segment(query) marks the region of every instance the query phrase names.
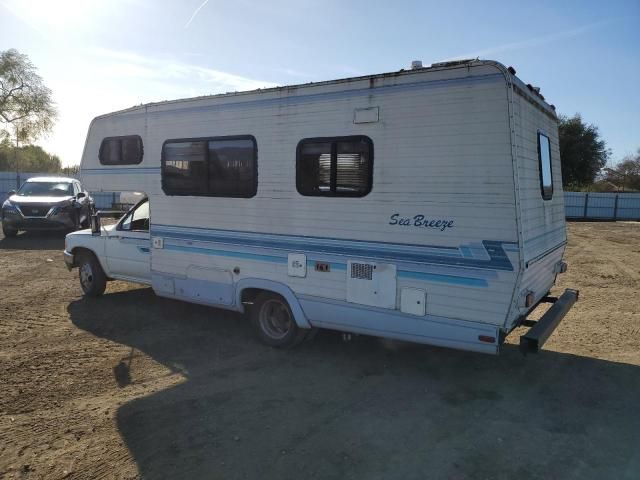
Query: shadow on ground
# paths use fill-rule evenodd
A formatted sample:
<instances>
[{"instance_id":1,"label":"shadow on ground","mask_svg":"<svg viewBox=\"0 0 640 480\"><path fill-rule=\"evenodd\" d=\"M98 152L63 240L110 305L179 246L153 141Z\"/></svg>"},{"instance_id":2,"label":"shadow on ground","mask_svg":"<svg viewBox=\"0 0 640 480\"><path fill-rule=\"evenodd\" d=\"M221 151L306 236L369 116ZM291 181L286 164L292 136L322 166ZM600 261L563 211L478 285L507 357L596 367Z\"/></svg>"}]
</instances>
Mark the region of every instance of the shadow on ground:
<instances>
[{"instance_id":1,"label":"shadow on ground","mask_svg":"<svg viewBox=\"0 0 640 480\"><path fill-rule=\"evenodd\" d=\"M149 288L110 294L96 300L79 300L68 306L73 324L100 337L140 350L187 379L181 384L122 405L116 414L121 435L136 461L142 478L323 478L571 479L640 478L640 412L640 369L634 366L551 352L523 358L515 348L506 347L500 357L495 357L415 345L387 343L368 337L357 337L353 343L342 343L338 334L322 331L314 341L291 351L274 351L255 342L248 324L237 314L155 297ZM126 360L113 366L117 381L124 389L131 380Z\"/></svg>"},{"instance_id":2,"label":"shadow on ground","mask_svg":"<svg viewBox=\"0 0 640 480\"><path fill-rule=\"evenodd\" d=\"M11 238L0 236L0 250L64 250L64 245L66 232L49 231L36 231L32 232L21 232L15 237Z\"/></svg>"}]
</instances>

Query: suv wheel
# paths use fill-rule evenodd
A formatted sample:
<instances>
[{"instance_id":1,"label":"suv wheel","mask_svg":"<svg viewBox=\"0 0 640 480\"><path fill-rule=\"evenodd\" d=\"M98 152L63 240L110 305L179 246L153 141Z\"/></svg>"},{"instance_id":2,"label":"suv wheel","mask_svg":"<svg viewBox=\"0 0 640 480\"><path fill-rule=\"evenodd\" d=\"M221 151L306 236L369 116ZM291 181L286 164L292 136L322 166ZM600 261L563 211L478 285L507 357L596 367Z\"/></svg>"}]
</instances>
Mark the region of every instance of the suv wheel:
<instances>
[{"instance_id":1,"label":"suv wheel","mask_svg":"<svg viewBox=\"0 0 640 480\"><path fill-rule=\"evenodd\" d=\"M18 230L14 228L8 226L3 223L2 226L3 235L6 237L11 238L16 237Z\"/></svg>"}]
</instances>

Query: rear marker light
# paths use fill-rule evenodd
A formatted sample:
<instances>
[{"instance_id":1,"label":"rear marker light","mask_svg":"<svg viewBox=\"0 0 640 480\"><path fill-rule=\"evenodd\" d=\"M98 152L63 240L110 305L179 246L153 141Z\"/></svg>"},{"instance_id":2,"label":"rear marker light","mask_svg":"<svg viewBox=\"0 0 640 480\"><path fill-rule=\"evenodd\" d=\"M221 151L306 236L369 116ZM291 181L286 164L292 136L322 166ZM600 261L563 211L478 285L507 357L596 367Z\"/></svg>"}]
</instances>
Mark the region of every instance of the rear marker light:
<instances>
[{"instance_id":1,"label":"rear marker light","mask_svg":"<svg viewBox=\"0 0 640 480\"><path fill-rule=\"evenodd\" d=\"M495 337L491 336L483 335L479 335L478 338L481 342L491 343L495 343Z\"/></svg>"},{"instance_id":2,"label":"rear marker light","mask_svg":"<svg viewBox=\"0 0 640 480\"><path fill-rule=\"evenodd\" d=\"M525 306L527 307L531 307L533 305L534 301L534 294L532 293L528 293L526 296L525 302Z\"/></svg>"}]
</instances>

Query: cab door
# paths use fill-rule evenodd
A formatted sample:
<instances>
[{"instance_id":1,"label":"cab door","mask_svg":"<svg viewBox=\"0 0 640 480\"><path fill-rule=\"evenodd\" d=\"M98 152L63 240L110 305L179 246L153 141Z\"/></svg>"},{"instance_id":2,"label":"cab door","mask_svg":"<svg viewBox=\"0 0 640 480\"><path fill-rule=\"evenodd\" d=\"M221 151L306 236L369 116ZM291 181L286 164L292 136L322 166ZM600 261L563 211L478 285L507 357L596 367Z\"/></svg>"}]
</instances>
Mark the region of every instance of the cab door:
<instances>
[{"instance_id":1,"label":"cab door","mask_svg":"<svg viewBox=\"0 0 640 480\"><path fill-rule=\"evenodd\" d=\"M145 199L136 206L126 215L120 221L107 238L105 247L108 267L112 277L144 283L151 283L150 266L151 262L149 226L150 220L148 199Z\"/></svg>"}]
</instances>

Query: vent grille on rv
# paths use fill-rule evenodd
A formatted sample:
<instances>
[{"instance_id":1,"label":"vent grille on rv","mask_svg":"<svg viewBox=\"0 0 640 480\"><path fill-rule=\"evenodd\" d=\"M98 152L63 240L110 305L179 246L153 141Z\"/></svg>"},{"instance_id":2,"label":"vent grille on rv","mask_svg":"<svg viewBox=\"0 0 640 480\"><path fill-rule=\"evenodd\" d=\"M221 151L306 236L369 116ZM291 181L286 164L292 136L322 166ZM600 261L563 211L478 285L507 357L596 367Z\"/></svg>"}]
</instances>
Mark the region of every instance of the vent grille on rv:
<instances>
[{"instance_id":1,"label":"vent grille on rv","mask_svg":"<svg viewBox=\"0 0 640 480\"><path fill-rule=\"evenodd\" d=\"M372 280L372 276L374 265L370 264L358 263L351 263L351 278L356 279L368 280Z\"/></svg>"}]
</instances>

